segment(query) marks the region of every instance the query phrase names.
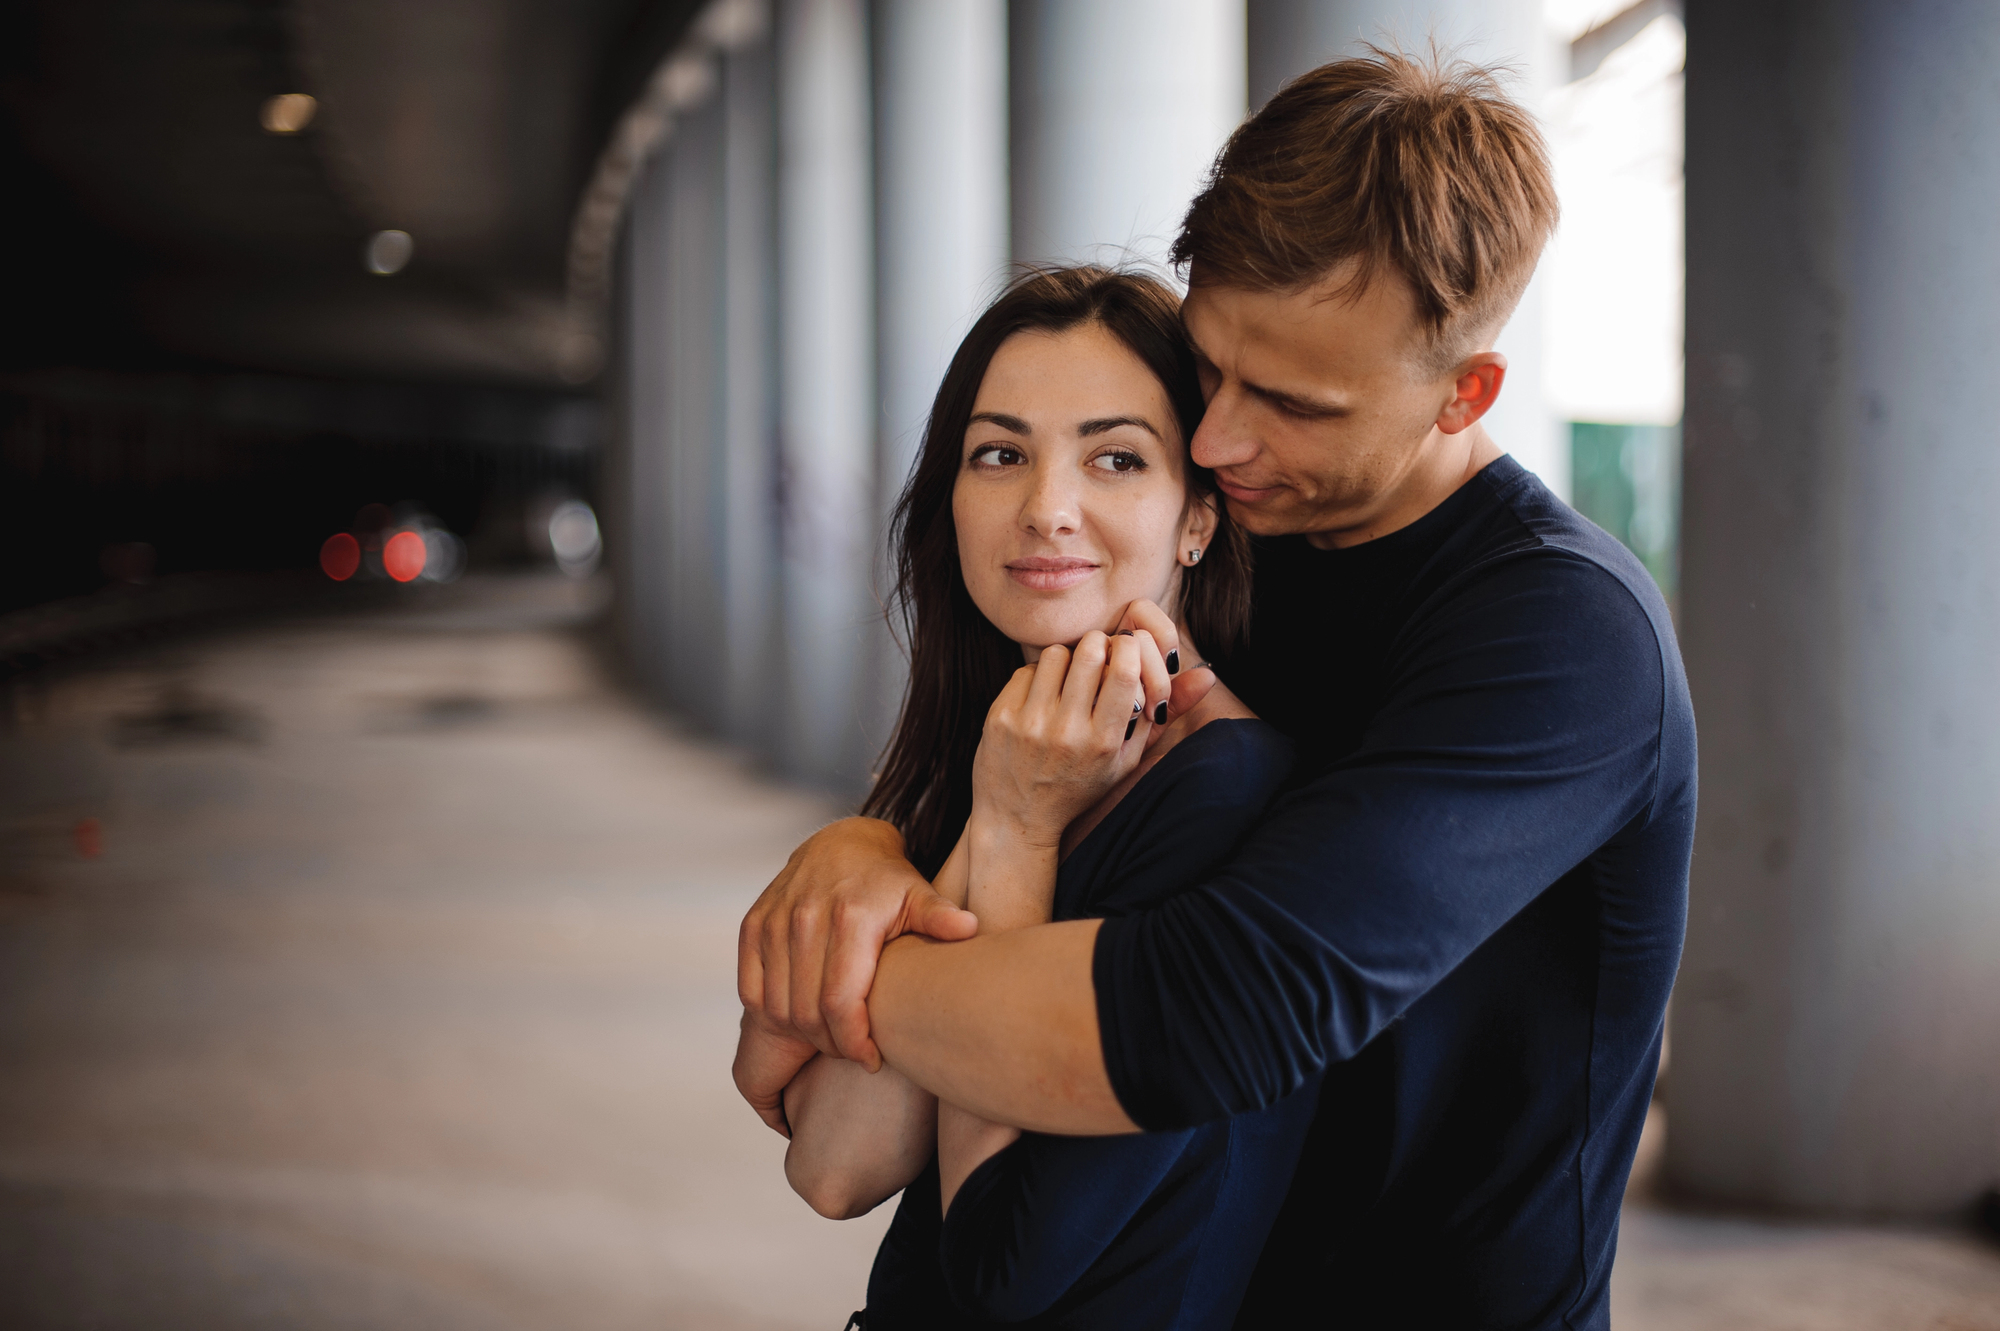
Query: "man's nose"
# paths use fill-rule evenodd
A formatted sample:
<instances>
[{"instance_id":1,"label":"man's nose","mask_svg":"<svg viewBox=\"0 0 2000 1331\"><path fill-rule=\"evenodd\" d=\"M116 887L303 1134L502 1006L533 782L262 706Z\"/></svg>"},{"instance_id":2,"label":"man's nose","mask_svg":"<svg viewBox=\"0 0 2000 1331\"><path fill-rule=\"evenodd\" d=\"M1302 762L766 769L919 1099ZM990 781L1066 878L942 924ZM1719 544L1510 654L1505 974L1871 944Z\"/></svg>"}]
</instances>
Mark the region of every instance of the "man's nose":
<instances>
[{"instance_id":1,"label":"man's nose","mask_svg":"<svg viewBox=\"0 0 2000 1331\"><path fill-rule=\"evenodd\" d=\"M1076 531L1080 525L1080 504L1074 481L1063 467L1036 466L1033 470L1029 492L1022 507L1020 518L1023 527L1045 538Z\"/></svg>"},{"instance_id":2,"label":"man's nose","mask_svg":"<svg viewBox=\"0 0 2000 1331\"><path fill-rule=\"evenodd\" d=\"M1191 457L1197 465L1210 469L1242 465L1254 459L1260 451L1260 446L1245 410L1247 403L1243 394L1225 386L1211 399L1191 441Z\"/></svg>"}]
</instances>

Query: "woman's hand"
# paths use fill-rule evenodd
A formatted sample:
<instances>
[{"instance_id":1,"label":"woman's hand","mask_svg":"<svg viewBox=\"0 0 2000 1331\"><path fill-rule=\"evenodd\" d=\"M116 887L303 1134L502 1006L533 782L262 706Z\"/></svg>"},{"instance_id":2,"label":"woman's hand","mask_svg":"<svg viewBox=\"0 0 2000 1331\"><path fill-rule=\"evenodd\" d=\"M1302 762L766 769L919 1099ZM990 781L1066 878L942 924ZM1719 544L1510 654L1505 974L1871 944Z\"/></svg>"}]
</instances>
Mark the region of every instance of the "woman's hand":
<instances>
[{"instance_id":1,"label":"woman's hand","mask_svg":"<svg viewBox=\"0 0 2000 1331\"><path fill-rule=\"evenodd\" d=\"M1156 725L1166 723L1172 687L1163 652L1151 630L1138 629L1112 636L1093 630L1069 650L1056 645L1044 650L1037 664L1018 670L990 709L974 766L974 818L984 826L1029 845L1054 849L1071 821L1090 808L1138 764Z\"/></svg>"}]
</instances>

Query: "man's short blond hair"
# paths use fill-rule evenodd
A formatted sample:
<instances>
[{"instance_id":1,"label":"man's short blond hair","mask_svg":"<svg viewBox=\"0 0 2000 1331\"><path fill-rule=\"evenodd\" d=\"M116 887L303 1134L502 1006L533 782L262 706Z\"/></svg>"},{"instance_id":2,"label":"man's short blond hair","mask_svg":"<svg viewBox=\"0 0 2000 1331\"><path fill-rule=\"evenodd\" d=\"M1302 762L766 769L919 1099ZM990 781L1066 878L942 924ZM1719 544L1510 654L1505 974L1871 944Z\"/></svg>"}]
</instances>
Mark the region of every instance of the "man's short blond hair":
<instances>
[{"instance_id":1,"label":"man's short blond hair","mask_svg":"<svg viewBox=\"0 0 2000 1331\"><path fill-rule=\"evenodd\" d=\"M1427 58L1371 47L1369 56L1329 63L1294 79L1231 137L1187 214L1172 253L1194 281L1269 291L1301 291L1355 260L1342 291L1356 295L1386 265L1403 276L1414 292L1428 369L1447 370L1498 329L1517 305L1559 217L1546 144L1531 115L1504 92L1494 71L1436 54Z\"/></svg>"}]
</instances>

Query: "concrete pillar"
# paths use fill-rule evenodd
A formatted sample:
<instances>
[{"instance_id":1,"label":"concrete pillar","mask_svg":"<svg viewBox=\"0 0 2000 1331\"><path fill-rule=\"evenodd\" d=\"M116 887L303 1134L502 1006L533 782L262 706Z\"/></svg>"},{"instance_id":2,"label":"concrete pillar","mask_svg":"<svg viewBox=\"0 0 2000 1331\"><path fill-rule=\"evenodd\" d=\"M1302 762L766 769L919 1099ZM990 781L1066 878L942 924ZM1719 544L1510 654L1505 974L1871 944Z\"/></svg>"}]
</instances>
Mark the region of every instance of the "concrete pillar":
<instances>
[{"instance_id":1,"label":"concrete pillar","mask_svg":"<svg viewBox=\"0 0 2000 1331\"><path fill-rule=\"evenodd\" d=\"M886 554L886 517L910 472L933 397L956 345L1004 276L1008 258L1007 16L1006 0L876 0L873 15L876 144L877 300L880 398L876 549ZM880 747L900 702L906 669L902 654L885 633L878 639L870 684L864 688L869 738ZM886 563L877 562L876 586L886 594L889 575Z\"/></svg>"},{"instance_id":2,"label":"concrete pillar","mask_svg":"<svg viewBox=\"0 0 2000 1331\"><path fill-rule=\"evenodd\" d=\"M1688 946L1675 1002L1667 1167L1676 1188L1729 1202L1862 1214L1932 1216L1956 1211L2000 1177L2000 563L2000 454L1990 438L1987 386L2000 336L2000 134L2000 11L1987 0L1832 0L1824 4L1690 0L1687 18L1688 393L1681 637L1702 730L1702 794Z\"/></svg>"},{"instance_id":3,"label":"concrete pillar","mask_svg":"<svg viewBox=\"0 0 2000 1331\"><path fill-rule=\"evenodd\" d=\"M1245 113L1244 0L1014 0L1011 9L1012 246L1017 259L1119 262L1128 257L1161 262L1214 155Z\"/></svg>"},{"instance_id":4,"label":"concrete pillar","mask_svg":"<svg viewBox=\"0 0 2000 1331\"><path fill-rule=\"evenodd\" d=\"M876 406L872 307L874 295L869 52L866 0L786 0L777 7L778 209L778 429L780 465L783 722L776 744L780 762L792 775L824 785L858 791L865 782L871 753L862 726L860 690L871 651L876 610L869 587L874 551Z\"/></svg>"},{"instance_id":5,"label":"concrete pillar","mask_svg":"<svg viewBox=\"0 0 2000 1331\"><path fill-rule=\"evenodd\" d=\"M1562 75L1558 53L1543 24L1541 0L1248 0L1250 106L1259 108L1285 81L1331 60L1362 54L1364 42L1422 52L1434 38L1440 47L1482 64L1503 64L1511 67L1510 91L1538 114L1545 91ZM1510 362L1504 393L1484 421L1496 441L1565 498L1570 490L1569 441L1565 423L1554 420L1545 404L1543 333L1544 278L1536 276L1495 346Z\"/></svg>"},{"instance_id":6,"label":"concrete pillar","mask_svg":"<svg viewBox=\"0 0 2000 1331\"><path fill-rule=\"evenodd\" d=\"M768 35L740 22L723 40L676 55L677 107L634 185L622 241L618 291L620 352L609 389L621 421L608 513L626 646L636 671L648 688L701 726L755 746L771 737L773 726L776 534L772 312L774 145Z\"/></svg>"},{"instance_id":7,"label":"concrete pillar","mask_svg":"<svg viewBox=\"0 0 2000 1331\"><path fill-rule=\"evenodd\" d=\"M729 662L717 648L724 635L722 568L724 541L721 372L724 351L714 333L724 317L720 256L723 236L722 174L724 114L719 98L713 96L679 116L652 167L648 188L661 222L664 309L660 311L663 336L658 365L665 429L661 500L664 504L664 680L667 700L699 723L713 728L720 722Z\"/></svg>"},{"instance_id":8,"label":"concrete pillar","mask_svg":"<svg viewBox=\"0 0 2000 1331\"><path fill-rule=\"evenodd\" d=\"M617 303L619 356L613 372L619 412L617 482L605 489L614 510L605 514L614 574L617 580L625 652L643 686L660 697L670 695L669 601L670 597L668 325L672 306L668 235L668 168L658 155L642 169L632 193L622 238Z\"/></svg>"},{"instance_id":9,"label":"concrete pillar","mask_svg":"<svg viewBox=\"0 0 2000 1331\"><path fill-rule=\"evenodd\" d=\"M735 741L769 752L776 739L779 649L777 455L775 368L775 131L773 97L773 54L768 32L761 32L720 57L720 98L725 127L721 166L722 224L719 271L722 367L719 379L723 537L721 566L722 646L728 669L721 685L723 733Z\"/></svg>"}]
</instances>

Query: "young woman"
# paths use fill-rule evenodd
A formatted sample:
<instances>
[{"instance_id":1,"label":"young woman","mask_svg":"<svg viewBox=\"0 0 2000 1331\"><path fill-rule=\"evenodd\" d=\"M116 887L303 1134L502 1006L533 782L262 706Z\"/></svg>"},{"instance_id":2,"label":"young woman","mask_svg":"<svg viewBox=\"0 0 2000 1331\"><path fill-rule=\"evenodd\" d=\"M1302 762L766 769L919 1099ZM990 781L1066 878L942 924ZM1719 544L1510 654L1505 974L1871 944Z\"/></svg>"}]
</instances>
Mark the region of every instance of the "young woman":
<instances>
[{"instance_id":1,"label":"young woman","mask_svg":"<svg viewBox=\"0 0 2000 1331\"><path fill-rule=\"evenodd\" d=\"M1205 669L1194 650L1227 651L1244 631L1249 601L1249 547L1187 451L1203 402L1172 292L1150 278L1087 267L1033 272L1013 283L971 330L947 371L894 526L899 603L910 633L911 681L906 707L866 810L899 826L915 862L987 932L1150 907L1194 884L1226 856L1276 791L1290 767L1289 745L1217 683L1189 710L1165 725L1170 674ZM1191 1130L1085 1140L1023 1133L940 1101L898 1073L819 1057L786 1090L790 1182L822 1215L858 1216L901 1189L905 1195L870 1276L867 1331L1030 1323L1036 1327L1227 1328L1289 1182L1315 1097L1307 1090L1263 1112ZM981 797L1035 787L1037 770L1010 738L1053 731L1119 756L1117 783L1089 808L1047 807L1047 837L998 836ZM1135 602L1164 608L1176 618L1180 660L1163 658L1150 633L1117 633Z\"/></svg>"}]
</instances>

